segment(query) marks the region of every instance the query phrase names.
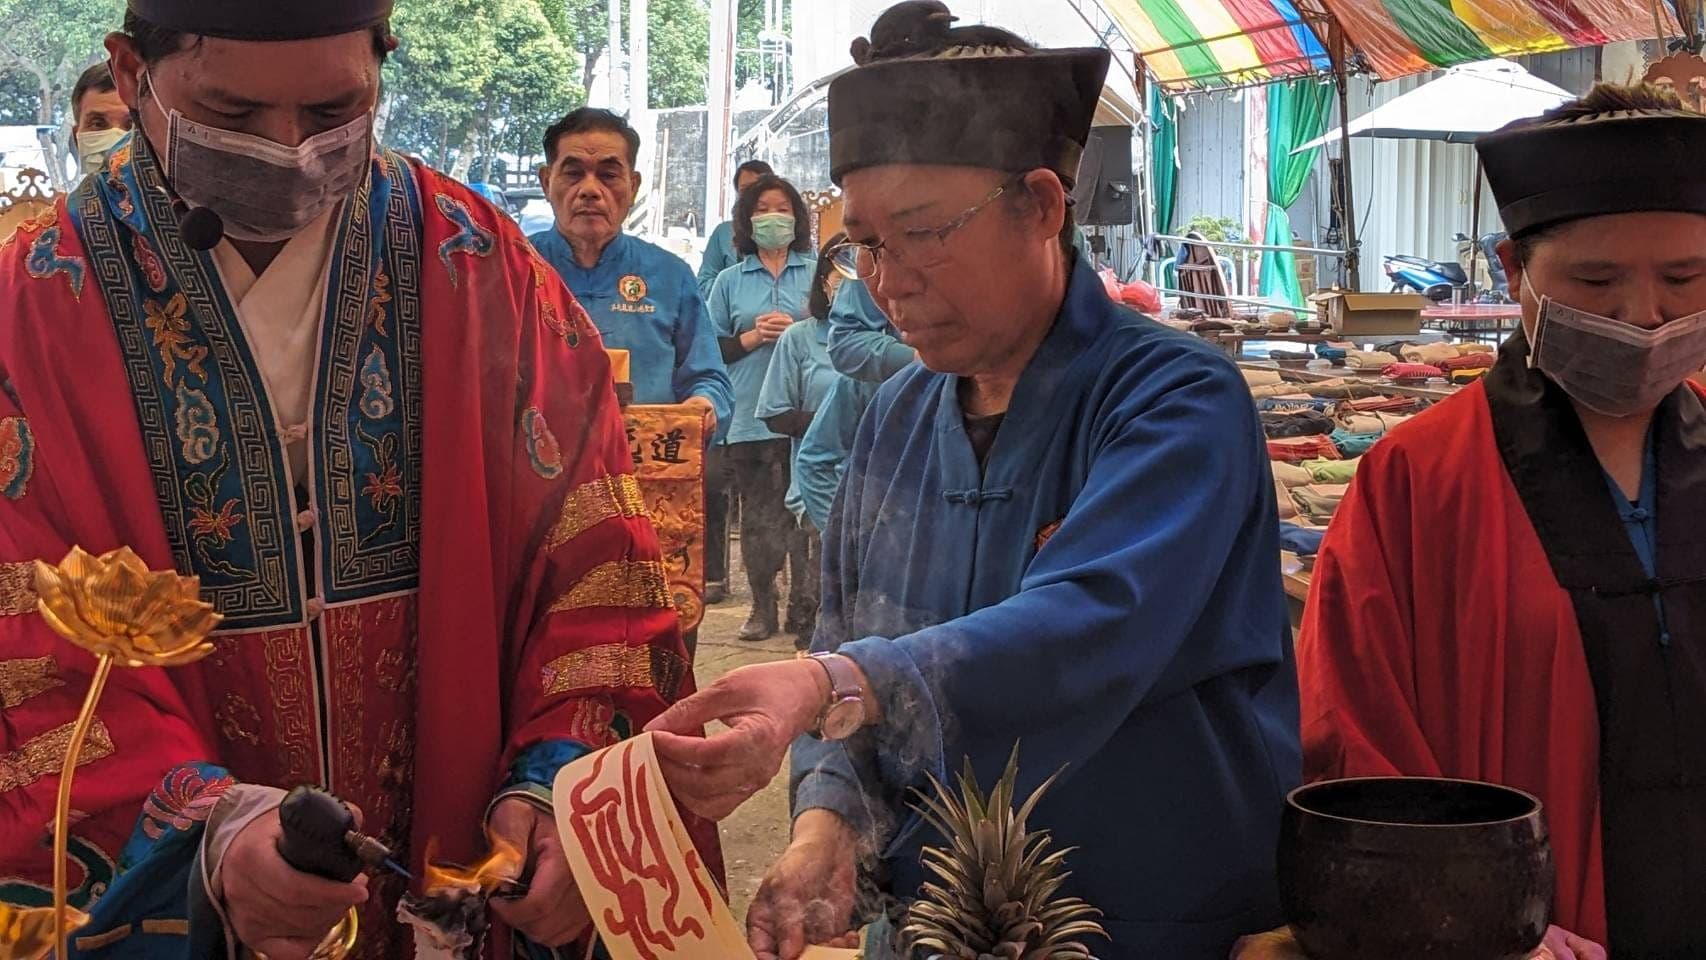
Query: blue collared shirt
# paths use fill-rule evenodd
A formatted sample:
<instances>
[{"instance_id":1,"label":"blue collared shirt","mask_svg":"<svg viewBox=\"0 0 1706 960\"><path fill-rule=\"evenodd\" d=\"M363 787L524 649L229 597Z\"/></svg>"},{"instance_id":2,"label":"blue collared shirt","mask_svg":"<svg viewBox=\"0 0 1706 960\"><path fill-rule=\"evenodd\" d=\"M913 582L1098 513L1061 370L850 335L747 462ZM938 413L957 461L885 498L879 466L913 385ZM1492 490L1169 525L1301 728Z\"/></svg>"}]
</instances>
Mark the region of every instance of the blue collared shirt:
<instances>
[{"instance_id":1,"label":"blue collared shirt","mask_svg":"<svg viewBox=\"0 0 1706 960\"><path fill-rule=\"evenodd\" d=\"M725 221L714 228L709 238L697 276L697 281L702 297L708 300L717 276L724 270L741 261L733 245L733 226L731 221Z\"/></svg>"},{"instance_id":2,"label":"blue collared shirt","mask_svg":"<svg viewBox=\"0 0 1706 960\"><path fill-rule=\"evenodd\" d=\"M901 342L896 331L876 303L863 281L846 280L841 285L832 304L829 319L829 354L838 372L864 382L881 383L916 359L916 352Z\"/></svg>"},{"instance_id":3,"label":"blue collared shirt","mask_svg":"<svg viewBox=\"0 0 1706 960\"><path fill-rule=\"evenodd\" d=\"M553 228L530 238L543 257L553 266L597 326L607 348L628 350L636 404L672 404L700 395L711 401L720 424L728 422L733 408L732 385L721 359L714 330L692 274L684 261L660 247L626 234L619 234L604 251L597 265L590 269L580 267L567 240Z\"/></svg>"},{"instance_id":4,"label":"blue collared shirt","mask_svg":"<svg viewBox=\"0 0 1706 960\"><path fill-rule=\"evenodd\" d=\"M755 414L761 420L793 412L814 414L821 409L833 383L839 376L831 366L827 351L828 331L826 321L809 316L788 329L778 341L759 395ZM797 518L804 515L799 468L801 440L794 437L791 447L793 468L785 503Z\"/></svg>"},{"instance_id":5,"label":"blue collared shirt","mask_svg":"<svg viewBox=\"0 0 1706 960\"><path fill-rule=\"evenodd\" d=\"M783 311L798 320L809 316L809 291L816 265L814 256L791 250L781 276L773 276L755 253L718 275L710 300L710 311L718 338L735 337L754 328L757 316ZM778 439L755 415L758 397L776 345L765 344L727 366L734 389L734 412L725 441L730 444Z\"/></svg>"}]
</instances>

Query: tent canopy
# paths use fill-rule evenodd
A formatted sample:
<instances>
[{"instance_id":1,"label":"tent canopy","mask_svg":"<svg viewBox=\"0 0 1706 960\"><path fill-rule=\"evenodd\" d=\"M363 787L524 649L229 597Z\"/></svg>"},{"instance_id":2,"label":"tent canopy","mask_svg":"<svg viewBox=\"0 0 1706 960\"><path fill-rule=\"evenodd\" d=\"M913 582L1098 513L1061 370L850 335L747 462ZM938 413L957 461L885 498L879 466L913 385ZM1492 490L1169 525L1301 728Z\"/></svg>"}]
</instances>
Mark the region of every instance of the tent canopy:
<instances>
[{"instance_id":1,"label":"tent canopy","mask_svg":"<svg viewBox=\"0 0 1706 960\"><path fill-rule=\"evenodd\" d=\"M1457 143L1471 143L1481 134L1498 129L1517 120L1537 116L1574 98L1569 92L1533 76L1517 64L1502 59L1454 67L1443 76L1397 97L1350 122L1347 133L1355 137L1436 140ZM1296 149L1294 153L1339 141L1341 133L1338 128Z\"/></svg>"},{"instance_id":2,"label":"tent canopy","mask_svg":"<svg viewBox=\"0 0 1706 960\"><path fill-rule=\"evenodd\" d=\"M1656 37L1681 32L1671 7L1648 0L1386 0L1103 0L1104 5L1167 93L1251 84L1328 71L1331 67L1324 44L1329 20L1336 20L1366 67L1382 80L1473 62Z\"/></svg>"}]
</instances>

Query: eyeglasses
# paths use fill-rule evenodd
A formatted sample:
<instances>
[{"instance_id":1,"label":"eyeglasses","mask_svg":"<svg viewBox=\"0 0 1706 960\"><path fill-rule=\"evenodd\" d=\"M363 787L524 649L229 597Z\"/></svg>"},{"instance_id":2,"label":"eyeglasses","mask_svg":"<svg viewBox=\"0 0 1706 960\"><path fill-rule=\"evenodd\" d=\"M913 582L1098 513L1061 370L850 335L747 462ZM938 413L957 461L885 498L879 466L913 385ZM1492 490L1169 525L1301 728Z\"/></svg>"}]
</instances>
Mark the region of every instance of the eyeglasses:
<instances>
[{"instance_id":1,"label":"eyeglasses","mask_svg":"<svg viewBox=\"0 0 1706 960\"><path fill-rule=\"evenodd\" d=\"M873 279L883 262L889 258L916 269L926 269L940 264L947 259L947 239L967 225L981 212L1019 182L1019 177L1001 183L980 202L940 227L904 229L896 237L871 243L847 241L832 247L828 254L835 269L846 278L863 281Z\"/></svg>"}]
</instances>

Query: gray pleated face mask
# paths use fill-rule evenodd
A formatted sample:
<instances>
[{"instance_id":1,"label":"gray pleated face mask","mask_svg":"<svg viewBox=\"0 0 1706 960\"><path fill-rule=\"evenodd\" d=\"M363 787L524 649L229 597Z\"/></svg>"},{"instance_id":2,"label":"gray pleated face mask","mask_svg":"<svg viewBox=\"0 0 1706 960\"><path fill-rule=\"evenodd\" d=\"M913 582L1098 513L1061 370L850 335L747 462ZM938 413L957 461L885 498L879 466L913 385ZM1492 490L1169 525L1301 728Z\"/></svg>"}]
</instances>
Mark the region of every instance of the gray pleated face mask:
<instances>
[{"instance_id":1,"label":"gray pleated face mask","mask_svg":"<svg viewBox=\"0 0 1706 960\"><path fill-rule=\"evenodd\" d=\"M1679 318L1650 329L1574 309L1543 296L1529 363L1563 389L1573 400L1596 412L1609 417L1625 417L1650 411L1692 374L1706 366L1706 311Z\"/></svg>"},{"instance_id":2,"label":"gray pleated face mask","mask_svg":"<svg viewBox=\"0 0 1706 960\"><path fill-rule=\"evenodd\" d=\"M168 141L163 154L163 166L177 194L192 207L206 207L221 217L227 237L250 242L280 242L288 240L353 193L368 174L372 155L373 115L371 111L340 127L309 138L293 148L265 138L196 123L160 103L149 82L149 92L169 123Z\"/></svg>"}]
</instances>

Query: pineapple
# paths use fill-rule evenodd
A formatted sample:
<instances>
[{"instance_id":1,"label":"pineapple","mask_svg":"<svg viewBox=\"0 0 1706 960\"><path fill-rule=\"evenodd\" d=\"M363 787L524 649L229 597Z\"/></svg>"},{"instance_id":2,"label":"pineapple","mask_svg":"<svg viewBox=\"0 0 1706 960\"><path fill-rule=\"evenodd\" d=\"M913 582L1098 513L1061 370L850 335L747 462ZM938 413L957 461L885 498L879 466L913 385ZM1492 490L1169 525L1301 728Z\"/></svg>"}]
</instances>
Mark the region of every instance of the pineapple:
<instances>
[{"instance_id":1,"label":"pineapple","mask_svg":"<svg viewBox=\"0 0 1706 960\"><path fill-rule=\"evenodd\" d=\"M1046 832L1028 833L1025 822L1060 771L1038 788L1015 813L1013 805L1018 769L1017 745L1004 774L986 797L979 788L969 758L959 779L960 800L932 776L933 796L923 796L919 812L950 841L950 848L924 848L923 863L940 882L923 883L919 900L910 907L900 936L908 950L959 960L1084 960L1091 955L1082 938L1107 936L1097 920L1101 912L1079 899L1056 896L1069 875L1063 868L1070 849L1049 853L1050 839Z\"/></svg>"}]
</instances>

